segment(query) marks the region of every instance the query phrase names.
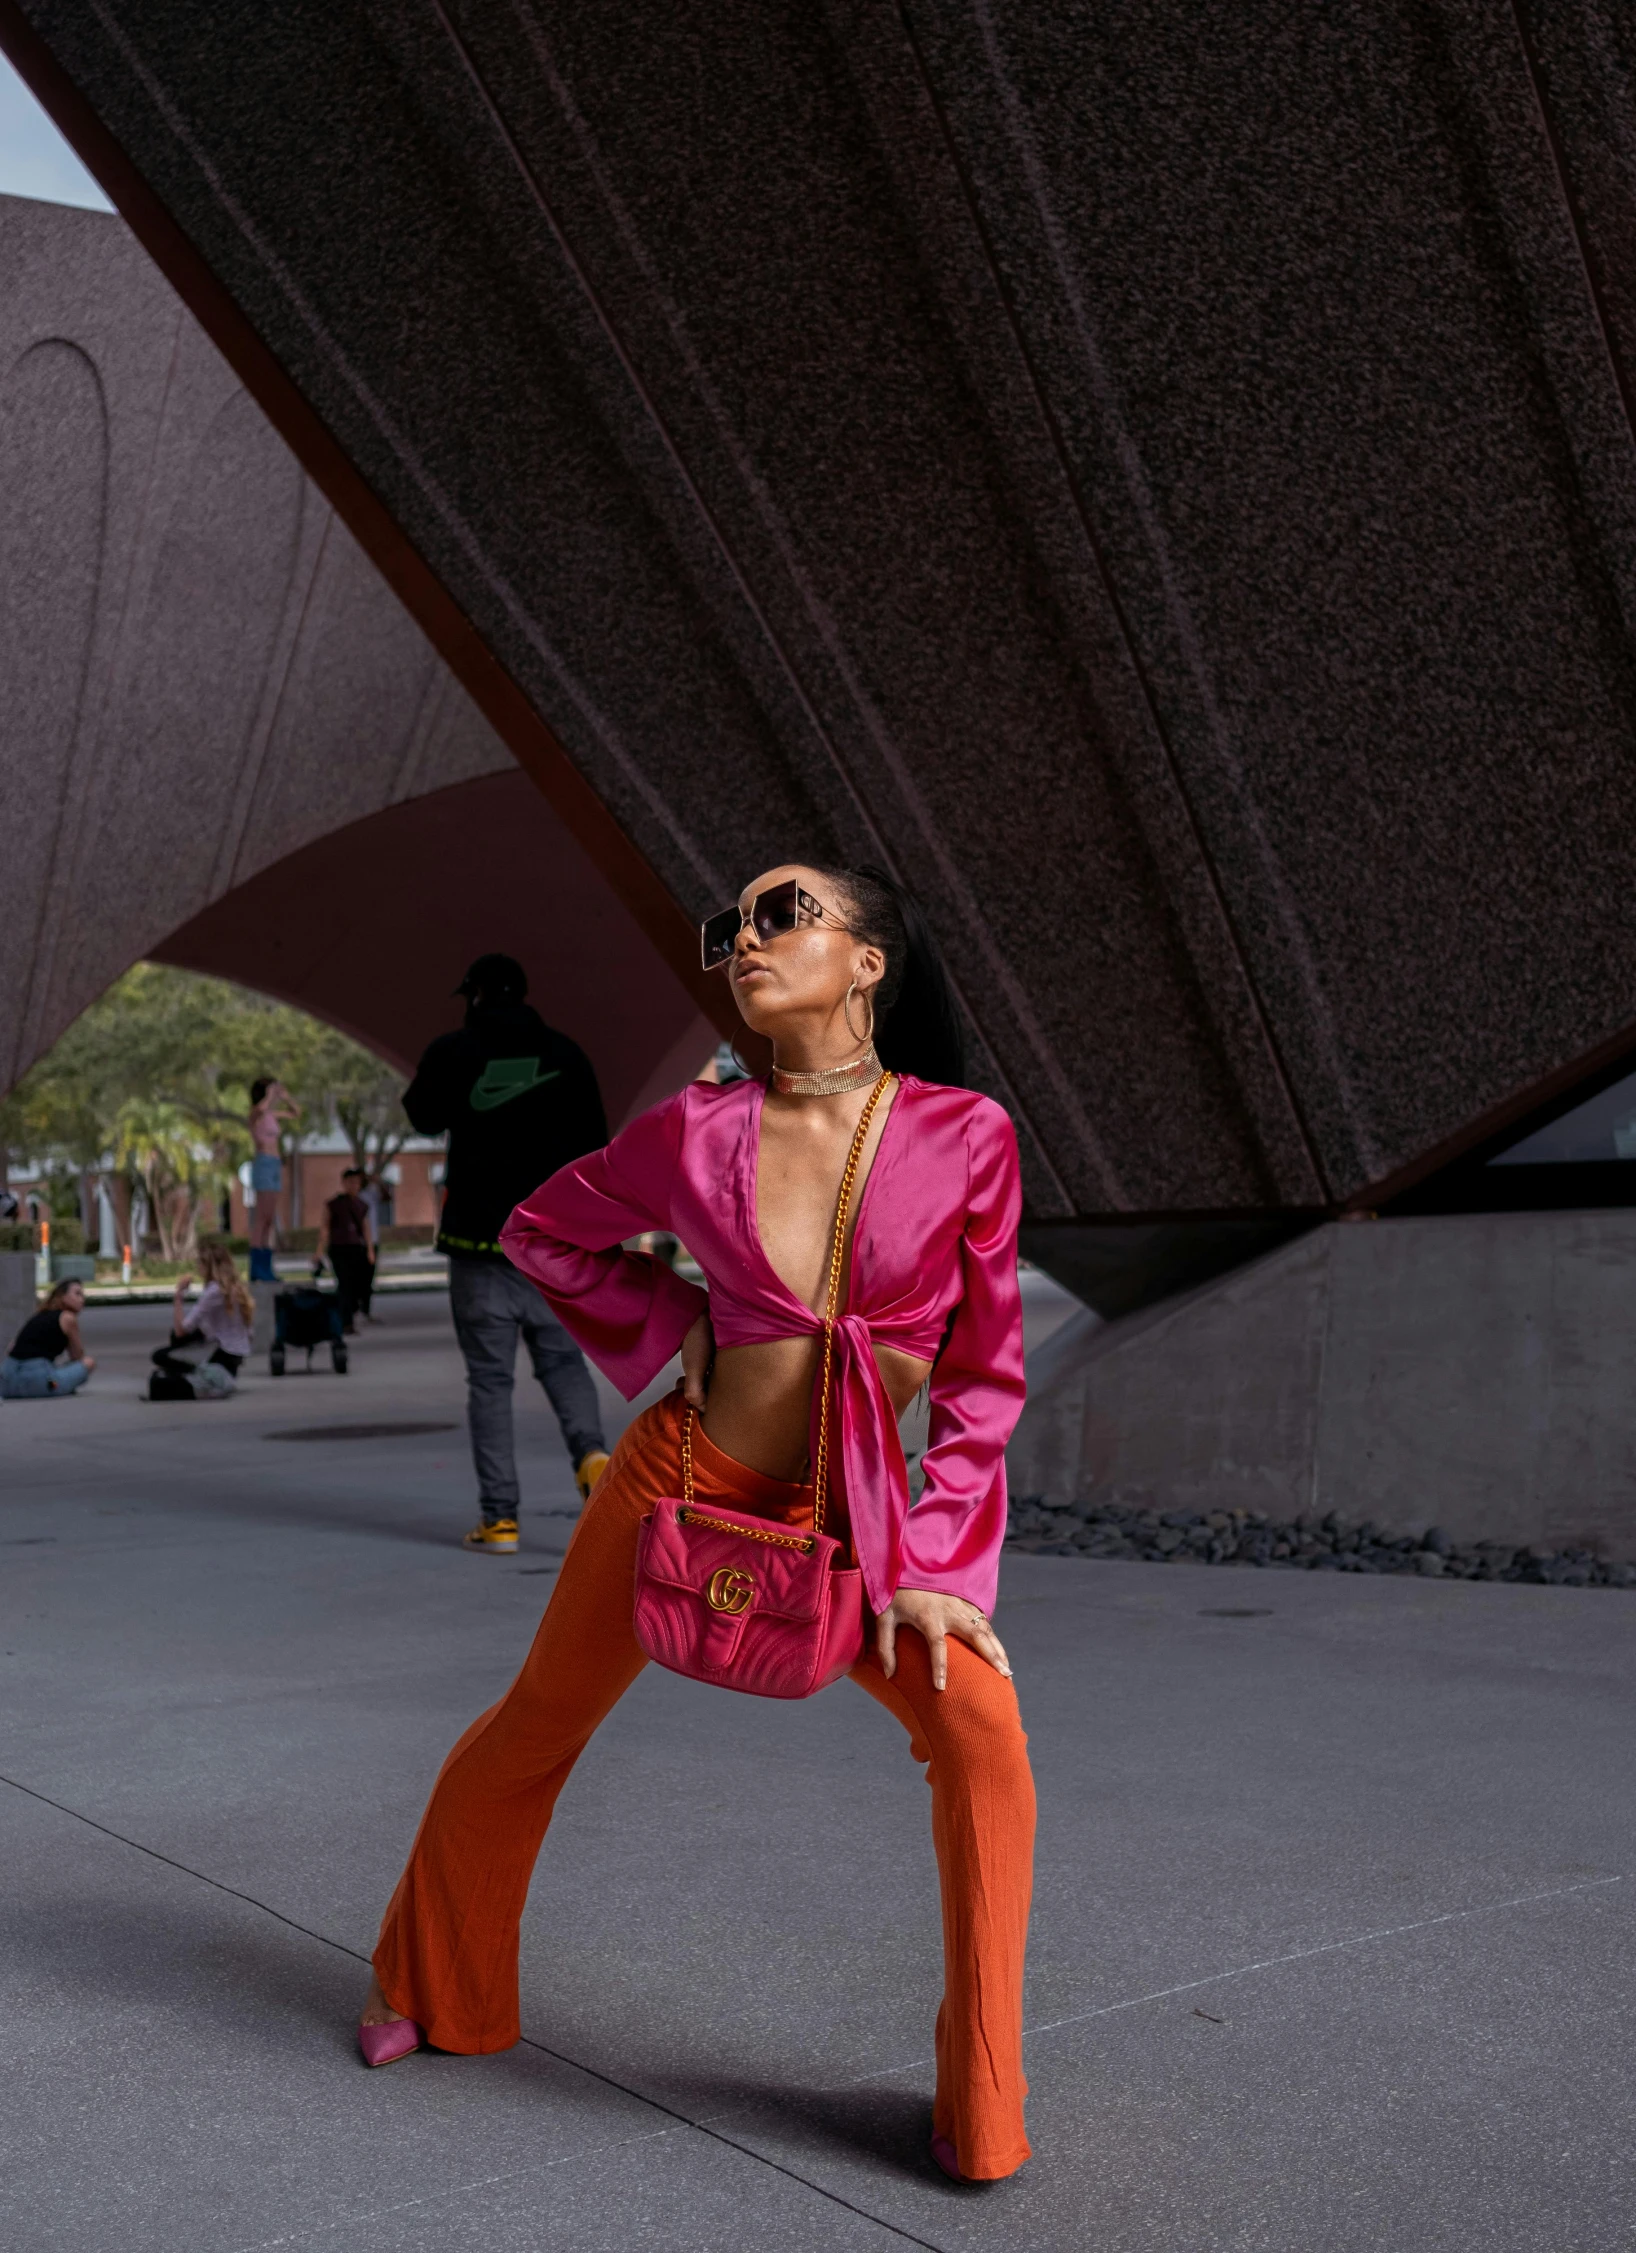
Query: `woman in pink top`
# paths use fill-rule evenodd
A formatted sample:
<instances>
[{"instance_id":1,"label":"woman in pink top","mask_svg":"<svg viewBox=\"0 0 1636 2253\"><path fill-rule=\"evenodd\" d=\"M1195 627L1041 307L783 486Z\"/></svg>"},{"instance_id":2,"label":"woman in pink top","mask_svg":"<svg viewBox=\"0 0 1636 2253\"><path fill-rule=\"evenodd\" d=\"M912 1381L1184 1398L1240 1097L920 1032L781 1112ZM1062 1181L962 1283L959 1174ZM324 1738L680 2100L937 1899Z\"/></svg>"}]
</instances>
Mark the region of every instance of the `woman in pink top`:
<instances>
[{"instance_id":1,"label":"woman in pink top","mask_svg":"<svg viewBox=\"0 0 1636 2253\"><path fill-rule=\"evenodd\" d=\"M912 901L879 872L788 866L768 872L703 929L706 962L721 960L743 1018L775 1046L770 1080L690 1086L548 1181L511 1216L501 1240L578 1342L629 1398L681 1350L683 1385L629 1427L582 1518L527 1664L504 1701L478 1720L449 1756L383 1928L360 2039L371 2064L405 2054L423 2039L459 2052L497 2049L517 2040L516 1923L556 1794L590 1733L645 1662L630 1625L640 1520L659 1496L680 1491L679 1429L685 1403L700 1412L694 1440L694 1490L736 1508L811 1524L810 1458L828 1253L841 1175L867 1099L885 1070L853 1191L830 1408L844 1520L876 1629L851 1678L902 1720L931 1784L946 1945L931 2150L946 2173L973 2180L1009 2175L1029 2154L1022 2121L1021 1986L1031 1875L1033 1791L1009 1664L989 1621L1007 1512L1003 1452L1024 1399L1016 1237L1021 1201L1014 1131L1000 1107L961 1086L960 1028L940 965ZM924 1383L931 1411L923 1494L912 1507L897 1420ZM679 1235L705 1272L708 1294L620 1241L649 1229Z\"/></svg>"},{"instance_id":2,"label":"woman in pink top","mask_svg":"<svg viewBox=\"0 0 1636 2253\"><path fill-rule=\"evenodd\" d=\"M253 1147L250 1183L255 1199L250 1226L250 1281L275 1281L272 1248L283 1181L281 1142L284 1127L297 1121L302 1113L280 1081L261 1077L252 1084L249 1126Z\"/></svg>"}]
</instances>

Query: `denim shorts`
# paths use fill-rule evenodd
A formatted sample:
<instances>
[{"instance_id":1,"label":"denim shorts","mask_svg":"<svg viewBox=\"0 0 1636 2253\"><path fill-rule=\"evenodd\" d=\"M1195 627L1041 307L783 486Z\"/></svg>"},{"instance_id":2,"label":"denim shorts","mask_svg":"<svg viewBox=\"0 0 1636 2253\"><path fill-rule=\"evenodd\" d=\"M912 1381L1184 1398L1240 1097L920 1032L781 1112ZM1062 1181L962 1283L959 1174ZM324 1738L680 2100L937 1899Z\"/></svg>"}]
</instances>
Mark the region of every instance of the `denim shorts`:
<instances>
[{"instance_id":1,"label":"denim shorts","mask_svg":"<svg viewBox=\"0 0 1636 2253\"><path fill-rule=\"evenodd\" d=\"M0 1364L0 1398L11 1399L37 1398L70 1394L86 1381L88 1373L83 1362L75 1361L54 1364L43 1358L18 1359L8 1354Z\"/></svg>"},{"instance_id":2,"label":"denim shorts","mask_svg":"<svg viewBox=\"0 0 1636 2253\"><path fill-rule=\"evenodd\" d=\"M282 1185L282 1158L276 1154L258 1152L251 1160L251 1188L258 1194L280 1192Z\"/></svg>"}]
</instances>

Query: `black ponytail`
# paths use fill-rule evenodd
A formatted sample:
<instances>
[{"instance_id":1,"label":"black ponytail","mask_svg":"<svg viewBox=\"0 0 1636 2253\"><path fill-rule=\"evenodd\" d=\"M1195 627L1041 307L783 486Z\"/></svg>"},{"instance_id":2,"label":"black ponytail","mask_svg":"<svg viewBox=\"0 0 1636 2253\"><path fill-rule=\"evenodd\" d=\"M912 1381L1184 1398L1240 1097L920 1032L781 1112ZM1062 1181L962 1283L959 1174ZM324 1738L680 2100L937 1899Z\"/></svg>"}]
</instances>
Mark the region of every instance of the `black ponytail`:
<instances>
[{"instance_id":1,"label":"black ponytail","mask_svg":"<svg viewBox=\"0 0 1636 2253\"><path fill-rule=\"evenodd\" d=\"M881 868L867 864L856 868L822 867L813 870L844 895L851 930L883 953L887 967L873 992L876 1046L884 1067L931 1082L958 1087L966 1085L964 1028L937 945L914 896Z\"/></svg>"}]
</instances>

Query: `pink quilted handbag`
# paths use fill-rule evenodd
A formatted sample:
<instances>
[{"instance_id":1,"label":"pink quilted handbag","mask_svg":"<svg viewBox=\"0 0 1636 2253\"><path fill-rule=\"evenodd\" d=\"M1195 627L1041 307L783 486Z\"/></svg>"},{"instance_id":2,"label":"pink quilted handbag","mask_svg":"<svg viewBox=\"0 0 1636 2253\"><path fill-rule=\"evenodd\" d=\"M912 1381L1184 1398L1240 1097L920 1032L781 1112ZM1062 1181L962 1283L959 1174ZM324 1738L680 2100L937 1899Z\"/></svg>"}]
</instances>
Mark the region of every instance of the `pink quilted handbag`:
<instances>
[{"instance_id":1,"label":"pink quilted handbag","mask_svg":"<svg viewBox=\"0 0 1636 2253\"><path fill-rule=\"evenodd\" d=\"M681 1441L682 1497L661 1499L643 1521L637 1556L634 1625L638 1641L649 1659L682 1675L751 1694L781 1698L807 1698L836 1680L859 1660L864 1642L861 1573L842 1564L842 1543L823 1532L828 1466L828 1424L832 1349L850 1199L871 1117L892 1076L883 1072L863 1109L841 1184L831 1248L822 1358L812 1533L726 1508L695 1506L692 1475L692 1407L684 1411Z\"/></svg>"}]
</instances>

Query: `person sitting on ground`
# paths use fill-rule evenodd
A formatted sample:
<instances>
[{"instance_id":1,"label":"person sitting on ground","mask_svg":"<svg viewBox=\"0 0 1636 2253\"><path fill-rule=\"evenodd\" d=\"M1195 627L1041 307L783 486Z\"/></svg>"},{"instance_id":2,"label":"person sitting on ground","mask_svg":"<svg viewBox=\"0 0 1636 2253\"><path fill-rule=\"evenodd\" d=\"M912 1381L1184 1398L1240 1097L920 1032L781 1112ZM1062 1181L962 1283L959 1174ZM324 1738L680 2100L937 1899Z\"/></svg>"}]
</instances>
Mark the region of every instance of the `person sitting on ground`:
<instances>
[{"instance_id":1,"label":"person sitting on ground","mask_svg":"<svg viewBox=\"0 0 1636 2253\"><path fill-rule=\"evenodd\" d=\"M40 1309L25 1323L0 1367L0 1399L34 1398L73 1393L82 1386L96 1367L95 1359L83 1350L78 1319L85 1303L83 1283L76 1280L57 1283Z\"/></svg>"},{"instance_id":2,"label":"person sitting on ground","mask_svg":"<svg viewBox=\"0 0 1636 2253\"><path fill-rule=\"evenodd\" d=\"M343 1171L341 1192L326 1202L313 1269L319 1274L326 1252L335 1275L340 1297L343 1329L348 1337L356 1334L356 1316L361 1312L367 1313L375 1254L371 1209L363 1193L365 1178L364 1170L354 1164Z\"/></svg>"},{"instance_id":3,"label":"person sitting on ground","mask_svg":"<svg viewBox=\"0 0 1636 2253\"><path fill-rule=\"evenodd\" d=\"M207 1241L198 1248L203 1290L190 1311L185 1304L186 1291L194 1279L189 1271L178 1276L172 1302L172 1336L151 1358L162 1376L191 1383L200 1360L184 1350L209 1345L207 1363L224 1371L230 1383L251 1350L254 1300L225 1244Z\"/></svg>"}]
</instances>

